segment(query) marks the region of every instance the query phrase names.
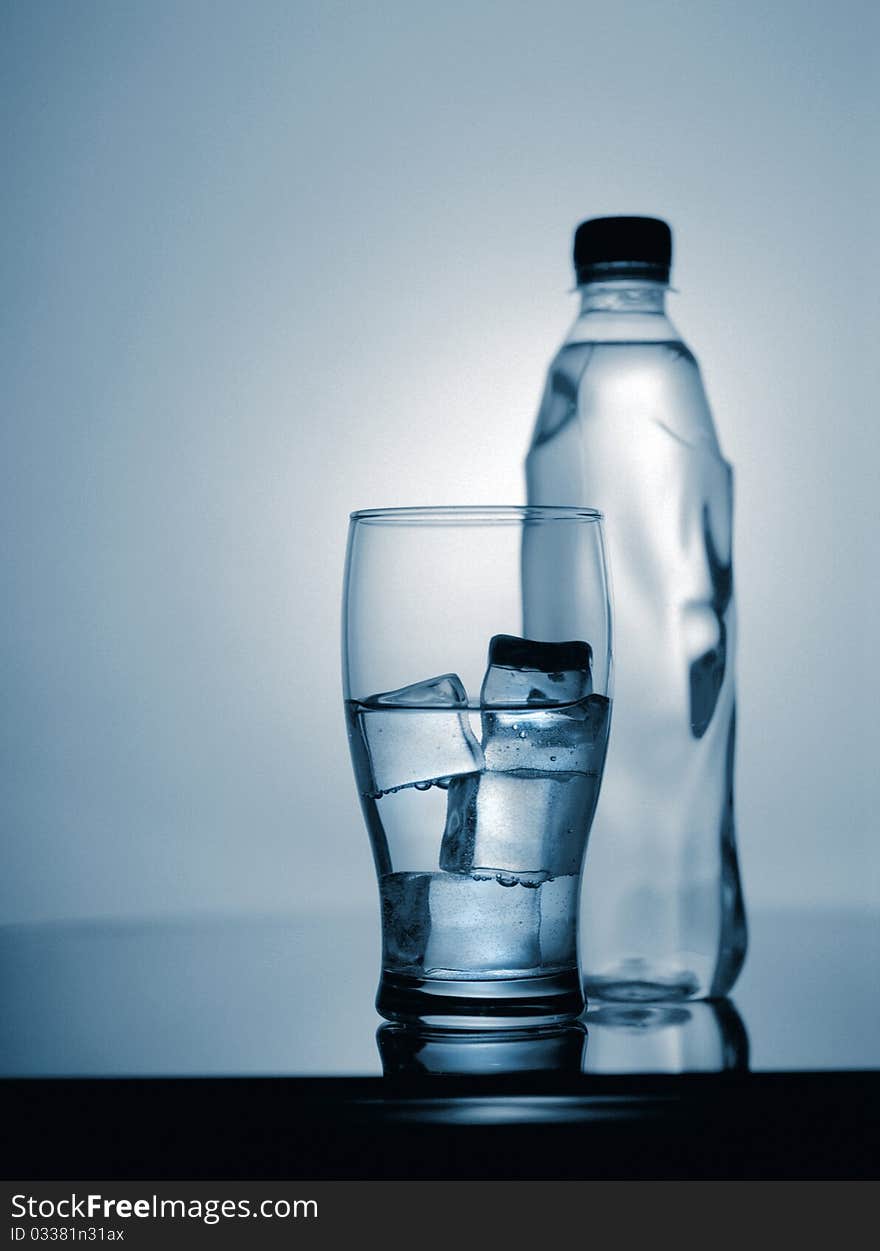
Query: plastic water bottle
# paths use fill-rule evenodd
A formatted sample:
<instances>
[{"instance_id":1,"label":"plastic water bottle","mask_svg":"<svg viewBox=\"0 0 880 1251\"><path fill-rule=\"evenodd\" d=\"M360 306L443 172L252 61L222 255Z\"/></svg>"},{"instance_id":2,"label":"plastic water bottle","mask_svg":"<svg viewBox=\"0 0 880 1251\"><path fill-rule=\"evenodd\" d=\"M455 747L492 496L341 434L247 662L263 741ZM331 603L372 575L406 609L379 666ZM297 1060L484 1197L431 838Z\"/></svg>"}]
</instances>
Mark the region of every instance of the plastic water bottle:
<instances>
[{"instance_id":1,"label":"plastic water bottle","mask_svg":"<svg viewBox=\"0 0 880 1251\"><path fill-rule=\"evenodd\" d=\"M665 313L672 235L665 221L641 217L612 217L584 221L575 234L574 257L581 311L551 366L527 462L528 500L533 504L593 506L603 510L614 599L615 696L609 752L586 860L581 911L580 954L588 995L633 1001L723 996L731 989L745 958L746 928L735 842L733 792L735 717L734 651L736 630L732 567L732 473L721 452L696 360ZM554 585L552 563L524 555L525 631L530 638L554 638Z\"/></svg>"}]
</instances>

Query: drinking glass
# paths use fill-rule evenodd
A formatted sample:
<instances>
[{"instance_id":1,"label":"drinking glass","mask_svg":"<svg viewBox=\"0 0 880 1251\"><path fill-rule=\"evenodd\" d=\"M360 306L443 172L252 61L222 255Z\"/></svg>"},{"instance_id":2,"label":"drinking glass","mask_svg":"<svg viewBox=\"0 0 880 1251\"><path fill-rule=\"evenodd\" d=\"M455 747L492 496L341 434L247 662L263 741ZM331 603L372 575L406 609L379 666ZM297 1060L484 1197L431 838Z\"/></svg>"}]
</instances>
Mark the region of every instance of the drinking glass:
<instances>
[{"instance_id":1,"label":"drinking glass","mask_svg":"<svg viewBox=\"0 0 880 1251\"><path fill-rule=\"evenodd\" d=\"M581 870L604 765L611 710L611 614L601 514L589 508L510 507L380 508L352 513L346 564L343 615L343 680L349 738L356 782L375 861L381 903L383 956L376 1008L386 1018L451 1028L513 1028L551 1024L579 1016L584 1006L576 954ZM529 610L524 619L523 581L529 584ZM536 606L535 585L546 587L546 599Z\"/></svg>"}]
</instances>

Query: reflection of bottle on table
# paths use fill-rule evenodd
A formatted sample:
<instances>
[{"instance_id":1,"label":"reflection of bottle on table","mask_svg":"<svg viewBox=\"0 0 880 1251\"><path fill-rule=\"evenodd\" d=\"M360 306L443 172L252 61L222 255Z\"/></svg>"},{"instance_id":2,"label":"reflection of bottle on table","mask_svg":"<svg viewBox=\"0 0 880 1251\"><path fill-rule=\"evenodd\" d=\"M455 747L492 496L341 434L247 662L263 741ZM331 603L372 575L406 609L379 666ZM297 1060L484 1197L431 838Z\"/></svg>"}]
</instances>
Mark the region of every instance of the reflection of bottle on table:
<instances>
[{"instance_id":1,"label":"reflection of bottle on table","mask_svg":"<svg viewBox=\"0 0 880 1251\"><path fill-rule=\"evenodd\" d=\"M591 506L603 510L614 598L615 716L603 783L587 855L582 899L581 954L588 995L627 1000L682 999L728 993L745 959L746 931L734 836L733 797L735 619L732 572L732 477L721 453L696 361L664 313L672 244L669 228L654 218L611 218L584 223L577 232L574 252L583 309L550 368L527 465L529 503ZM553 564L544 549L524 547L525 630L533 637L552 637L555 617L573 592L554 583Z\"/></svg>"},{"instance_id":2,"label":"reflection of bottle on table","mask_svg":"<svg viewBox=\"0 0 880 1251\"><path fill-rule=\"evenodd\" d=\"M730 1000L722 999L704 1003L670 1004L604 1004L589 1011L584 1018L589 1033L583 1070L592 1073L663 1073L714 1072L749 1069L749 1047L746 1027Z\"/></svg>"}]
</instances>

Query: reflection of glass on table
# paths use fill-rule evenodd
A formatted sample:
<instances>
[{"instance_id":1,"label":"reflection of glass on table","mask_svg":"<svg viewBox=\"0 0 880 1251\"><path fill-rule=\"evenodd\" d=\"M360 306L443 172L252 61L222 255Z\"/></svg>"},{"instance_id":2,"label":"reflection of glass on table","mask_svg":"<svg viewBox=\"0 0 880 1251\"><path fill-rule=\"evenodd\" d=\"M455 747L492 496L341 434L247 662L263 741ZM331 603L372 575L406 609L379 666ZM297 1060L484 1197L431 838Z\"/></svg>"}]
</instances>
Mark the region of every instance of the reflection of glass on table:
<instances>
[{"instance_id":1,"label":"reflection of glass on table","mask_svg":"<svg viewBox=\"0 0 880 1251\"><path fill-rule=\"evenodd\" d=\"M377 1043L386 1077L428 1075L442 1076L465 1075L501 1076L505 1074L560 1073L575 1074L581 1072L586 1032L582 1025L577 1022L555 1027L512 1030L449 1031L392 1023L381 1026L377 1032Z\"/></svg>"}]
</instances>

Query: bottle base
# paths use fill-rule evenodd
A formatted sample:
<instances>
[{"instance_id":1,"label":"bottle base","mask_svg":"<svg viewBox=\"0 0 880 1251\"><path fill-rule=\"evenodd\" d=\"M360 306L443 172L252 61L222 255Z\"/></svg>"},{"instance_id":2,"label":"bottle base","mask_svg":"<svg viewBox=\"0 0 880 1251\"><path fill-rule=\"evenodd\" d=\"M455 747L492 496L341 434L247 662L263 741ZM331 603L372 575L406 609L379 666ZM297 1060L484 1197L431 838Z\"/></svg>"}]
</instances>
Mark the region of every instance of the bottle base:
<instances>
[{"instance_id":1,"label":"bottle base","mask_svg":"<svg viewBox=\"0 0 880 1251\"><path fill-rule=\"evenodd\" d=\"M701 993L700 981L694 972L682 971L674 974L633 978L606 976L585 978L584 988L588 997L619 1002L639 1003L678 1002L698 997L705 997L705 992Z\"/></svg>"},{"instance_id":2,"label":"bottle base","mask_svg":"<svg viewBox=\"0 0 880 1251\"><path fill-rule=\"evenodd\" d=\"M419 977L383 971L376 999L376 1009L386 1020L419 1023L423 1025L456 1030L487 1029L516 1029L561 1024L578 1018L584 1010L585 1004L577 968L542 976L517 978L470 980Z\"/></svg>"}]
</instances>

